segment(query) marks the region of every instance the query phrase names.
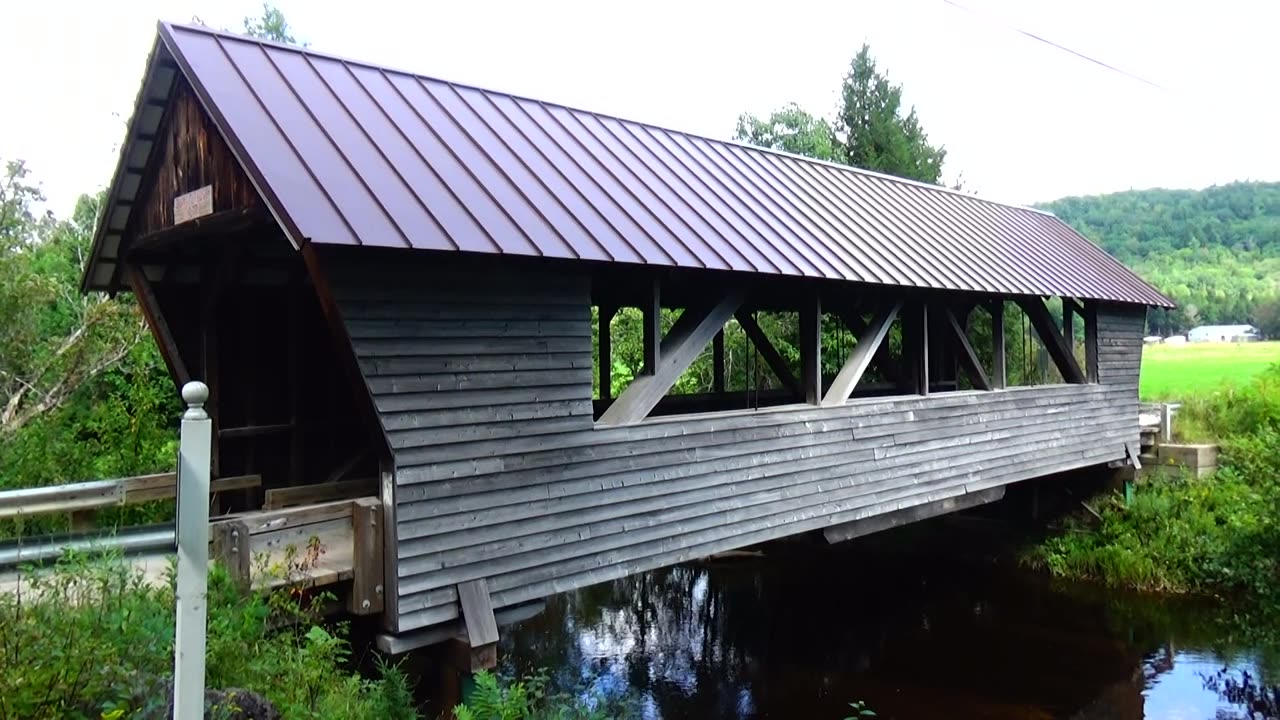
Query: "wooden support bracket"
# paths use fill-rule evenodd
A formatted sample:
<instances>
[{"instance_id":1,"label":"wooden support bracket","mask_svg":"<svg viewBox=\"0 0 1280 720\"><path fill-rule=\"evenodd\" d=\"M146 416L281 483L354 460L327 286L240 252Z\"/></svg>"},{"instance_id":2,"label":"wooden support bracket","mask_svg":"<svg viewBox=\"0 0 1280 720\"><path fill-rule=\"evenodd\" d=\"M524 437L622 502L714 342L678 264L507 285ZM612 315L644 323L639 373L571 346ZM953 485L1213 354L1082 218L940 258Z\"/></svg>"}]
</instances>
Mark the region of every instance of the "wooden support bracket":
<instances>
[{"instance_id":1,"label":"wooden support bracket","mask_svg":"<svg viewBox=\"0 0 1280 720\"><path fill-rule=\"evenodd\" d=\"M837 405L847 401L887 336L890 328L901 307L901 303L895 303L879 311L863 333L859 334L857 342L846 361L822 399L822 405Z\"/></svg>"},{"instance_id":2,"label":"wooden support bracket","mask_svg":"<svg viewBox=\"0 0 1280 720\"><path fill-rule=\"evenodd\" d=\"M1069 383L1085 383L1085 377L1064 337L1060 334L1054 324L1047 308L1040 298L1018 300L1018 303L1044 344L1049 355L1059 369L1065 381Z\"/></svg>"},{"instance_id":3,"label":"wooden support bracket","mask_svg":"<svg viewBox=\"0 0 1280 720\"><path fill-rule=\"evenodd\" d=\"M384 566L382 530L382 503L378 498L366 497L354 500L352 506L353 551L352 558L352 585L348 601L348 610L355 615L367 615L380 613L384 606L384 585L383 578Z\"/></svg>"},{"instance_id":4,"label":"wooden support bracket","mask_svg":"<svg viewBox=\"0 0 1280 720\"><path fill-rule=\"evenodd\" d=\"M211 524L210 529L212 545L211 550L211 558L224 566L233 582L241 592L247 592L251 585L251 571L252 563L250 539L251 534L246 522L242 520L232 520Z\"/></svg>"},{"instance_id":5,"label":"wooden support bracket","mask_svg":"<svg viewBox=\"0 0 1280 720\"><path fill-rule=\"evenodd\" d=\"M954 313L948 308L944 308L945 324L950 330L954 344L958 352L958 357L961 366L969 377L972 384L977 388L984 390L991 390L991 384L964 330Z\"/></svg>"},{"instance_id":6,"label":"wooden support bracket","mask_svg":"<svg viewBox=\"0 0 1280 720\"><path fill-rule=\"evenodd\" d=\"M782 385L793 395L797 397L803 397L803 392L800 384L791 372L789 367L750 313L740 309L734 315L747 336L760 354L762 358Z\"/></svg>"},{"instance_id":7,"label":"wooden support bracket","mask_svg":"<svg viewBox=\"0 0 1280 720\"><path fill-rule=\"evenodd\" d=\"M654 372L636 377L604 413L598 421L603 425L617 425L638 422L647 416L739 307L742 301L742 294L733 294L706 308L688 308L682 313L661 343L659 363Z\"/></svg>"},{"instance_id":8,"label":"wooden support bracket","mask_svg":"<svg viewBox=\"0 0 1280 720\"><path fill-rule=\"evenodd\" d=\"M497 661L496 646L499 639L498 628L486 580L483 578L458 584L457 589L463 617L466 627L468 643L471 649L471 663L473 672L494 667Z\"/></svg>"}]
</instances>

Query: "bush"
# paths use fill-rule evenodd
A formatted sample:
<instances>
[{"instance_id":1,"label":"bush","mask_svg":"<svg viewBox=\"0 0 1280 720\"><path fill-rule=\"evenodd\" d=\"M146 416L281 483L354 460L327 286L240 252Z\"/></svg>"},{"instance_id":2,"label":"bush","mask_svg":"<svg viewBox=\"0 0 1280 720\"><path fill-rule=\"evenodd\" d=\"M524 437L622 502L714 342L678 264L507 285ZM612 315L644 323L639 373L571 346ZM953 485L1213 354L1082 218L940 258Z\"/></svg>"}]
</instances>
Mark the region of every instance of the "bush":
<instances>
[{"instance_id":1,"label":"bush","mask_svg":"<svg viewBox=\"0 0 1280 720\"><path fill-rule=\"evenodd\" d=\"M156 586L121 559L76 557L60 561L53 567L26 574L25 585L15 592L0 595L0 718L58 717L81 718L156 716L168 699L154 689L171 675L173 658L174 598L172 582ZM225 571L214 567L209 582L206 688L241 688L262 695L284 718L416 718L407 679L397 666L380 662L380 678L368 681L348 669L350 649L345 625L322 626L303 595L291 592L240 594Z\"/></svg>"},{"instance_id":2,"label":"bush","mask_svg":"<svg viewBox=\"0 0 1280 720\"><path fill-rule=\"evenodd\" d=\"M551 692L549 675L542 671L516 679L503 678L485 671L475 674L475 687L468 701L453 709L455 720L617 720L640 716L632 699L625 696L609 696L585 690L574 692Z\"/></svg>"},{"instance_id":3,"label":"bush","mask_svg":"<svg viewBox=\"0 0 1280 720\"><path fill-rule=\"evenodd\" d=\"M1216 438L1221 445L1220 470L1209 479L1182 478L1139 483L1132 504L1127 507L1114 496L1100 500L1101 521L1093 528L1075 523L1062 534L1048 539L1030 553L1031 561L1058 576L1090 579L1142 589L1193 593L1245 600L1252 609L1268 615L1280 615L1280 389L1280 365L1274 365L1247 386L1187 401L1182 417L1201 438Z\"/></svg>"}]
</instances>

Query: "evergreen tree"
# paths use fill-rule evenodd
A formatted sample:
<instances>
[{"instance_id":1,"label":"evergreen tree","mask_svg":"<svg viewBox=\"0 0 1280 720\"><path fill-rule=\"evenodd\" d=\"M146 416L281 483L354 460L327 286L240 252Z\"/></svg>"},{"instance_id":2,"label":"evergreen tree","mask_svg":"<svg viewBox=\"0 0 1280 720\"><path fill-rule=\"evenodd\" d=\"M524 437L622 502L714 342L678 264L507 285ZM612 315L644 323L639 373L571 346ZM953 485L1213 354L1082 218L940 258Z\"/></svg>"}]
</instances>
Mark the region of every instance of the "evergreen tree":
<instances>
[{"instance_id":1,"label":"evergreen tree","mask_svg":"<svg viewBox=\"0 0 1280 720\"><path fill-rule=\"evenodd\" d=\"M835 130L842 140L847 163L857 167L934 184L938 184L946 152L944 148L931 146L913 107L903 114L901 96L903 87L891 83L886 75L878 71L868 45L864 44L851 63L842 87L842 103Z\"/></svg>"}]
</instances>

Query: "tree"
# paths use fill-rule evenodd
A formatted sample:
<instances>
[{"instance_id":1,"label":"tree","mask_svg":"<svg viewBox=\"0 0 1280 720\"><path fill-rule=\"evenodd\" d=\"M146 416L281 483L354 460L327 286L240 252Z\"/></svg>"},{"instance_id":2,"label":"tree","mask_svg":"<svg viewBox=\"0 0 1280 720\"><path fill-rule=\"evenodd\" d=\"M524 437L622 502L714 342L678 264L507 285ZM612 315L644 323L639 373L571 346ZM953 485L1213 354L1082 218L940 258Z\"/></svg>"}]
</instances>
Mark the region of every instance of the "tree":
<instances>
[{"instance_id":1,"label":"tree","mask_svg":"<svg viewBox=\"0 0 1280 720\"><path fill-rule=\"evenodd\" d=\"M62 406L78 388L120 362L145 336L145 328L132 303L97 294L85 297L78 292L78 280L90 246L102 197L81 196L71 218L57 222L50 215L37 216L32 207L44 199L38 188L28 183L25 164L9 161L0 189L0 305L6 320L0 327L0 437L8 436L36 418Z\"/></svg>"},{"instance_id":2,"label":"tree","mask_svg":"<svg viewBox=\"0 0 1280 720\"><path fill-rule=\"evenodd\" d=\"M813 115L794 103L783 106L763 119L747 112L739 116L734 139L752 144L934 184L939 182L946 149L930 145L913 107L903 115L901 104L902 87L891 84L886 76L878 72L868 45L864 45L851 63L842 86L840 107L835 123Z\"/></svg>"},{"instance_id":3,"label":"tree","mask_svg":"<svg viewBox=\"0 0 1280 720\"><path fill-rule=\"evenodd\" d=\"M938 184L946 153L944 148L931 146L913 107L903 115L901 104L902 87L889 82L888 76L878 72L868 45L864 44L851 63L842 87L842 105L836 122L836 131L843 139L844 153L848 163L857 167L934 184Z\"/></svg>"},{"instance_id":4,"label":"tree","mask_svg":"<svg viewBox=\"0 0 1280 720\"><path fill-rule=\"evenodd\" d=\"M292 34L292 30L282 12L277 7L264 2L261 16L256 18L252 17L245 17L243 22L245 34L259 38L287 44L306 46L306 43L299 43Z\"/></svg>"},{"instance_id":5,"label":"tree","mask_svg":"<svg viewBox=\"0 0 1280 720\"><path fill-rule=\"evenodd\" d=\"M769 114L766 120L749 113L739 115L734 140L759 146L834 162L845 162L844 149L837 138L831 125L827 120L812 115L793 102Z\"/></svg>"},{"instance_id":6,"label":"tree","mask_svg":"<svg viewBox=\"0 0 1280 720\"><path fill-rule=\"evenodd\" d=\"M1268 339L1280 339L1280 296L1276 296L1260 304L1254 312L1255 323L1262 335Z\"/></svg>"}]
</instances>

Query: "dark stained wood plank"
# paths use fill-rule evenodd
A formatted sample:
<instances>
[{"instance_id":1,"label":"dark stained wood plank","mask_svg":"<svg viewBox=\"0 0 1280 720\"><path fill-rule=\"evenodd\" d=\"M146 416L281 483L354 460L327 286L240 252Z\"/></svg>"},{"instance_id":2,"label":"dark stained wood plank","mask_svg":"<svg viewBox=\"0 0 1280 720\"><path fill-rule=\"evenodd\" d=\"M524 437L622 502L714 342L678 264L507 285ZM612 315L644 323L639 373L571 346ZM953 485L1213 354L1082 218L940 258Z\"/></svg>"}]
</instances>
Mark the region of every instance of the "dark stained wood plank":
<instances>
[{"instance_id":1,"label":"dark stained wood plank","mask_svg":"<svg viewBox=\"0 0 1280 720\"><path fill-rule=\"evenodd\" d=\"M725 340L723 328L715 335L712 342L713 354L713 380L712 387L714 393L724 393L726 388L725 381Z\"/></svg>"},{"instance_id":2,"label":"dark stained wood plank","mask_svg":"<svg viewBox=\"0 0 1280 720\"><path fill-rule=\"evenodd\" d=\"M821 301L817 294L813 293L804 297L799 317L799 340L801 375L800 381L803 389L804 401L809 404L819 404L823 398L822 355L822 329L821 324L822 312Z\"/></svg>"},{"instance_id":3,"label":"dark stained wood plank","mask_svg":"<svg viewBox=\"0 0 1280 720\"><path fill-rule=\"evenodd\" d=\"M655 279L642 307L643 327L642 337L643 347L643 361L641 373L650 375L654 374L661 361L661 342L662 338L661 319L661 287L659 282Z\"/></svg>"},{"instance_id":4,"label":"dark stained wood plank","mask_svg":"<svg viewBox=\"0 0 1280 720\"><path fill-rule=\"evenodd\" d=\"M617 309L611 306L600 306L598 310L598 373L599 395L601 399L612 399L612 342L611 323Z\"/></svg>"},{"instance_id":5,"label":"dark stained wood plank","mask_svg":"<svg viewBox=\"0 0 1280 720\"><path fill-rule=\"evenodd\" d=\"M1084 324L1084 336L1086 364L1085 372L1088 382L1099 382L1099 356L1100 344L1098 330L1097 304L1089 301L1083 310Z\"/></svg>"}]
</instances>

